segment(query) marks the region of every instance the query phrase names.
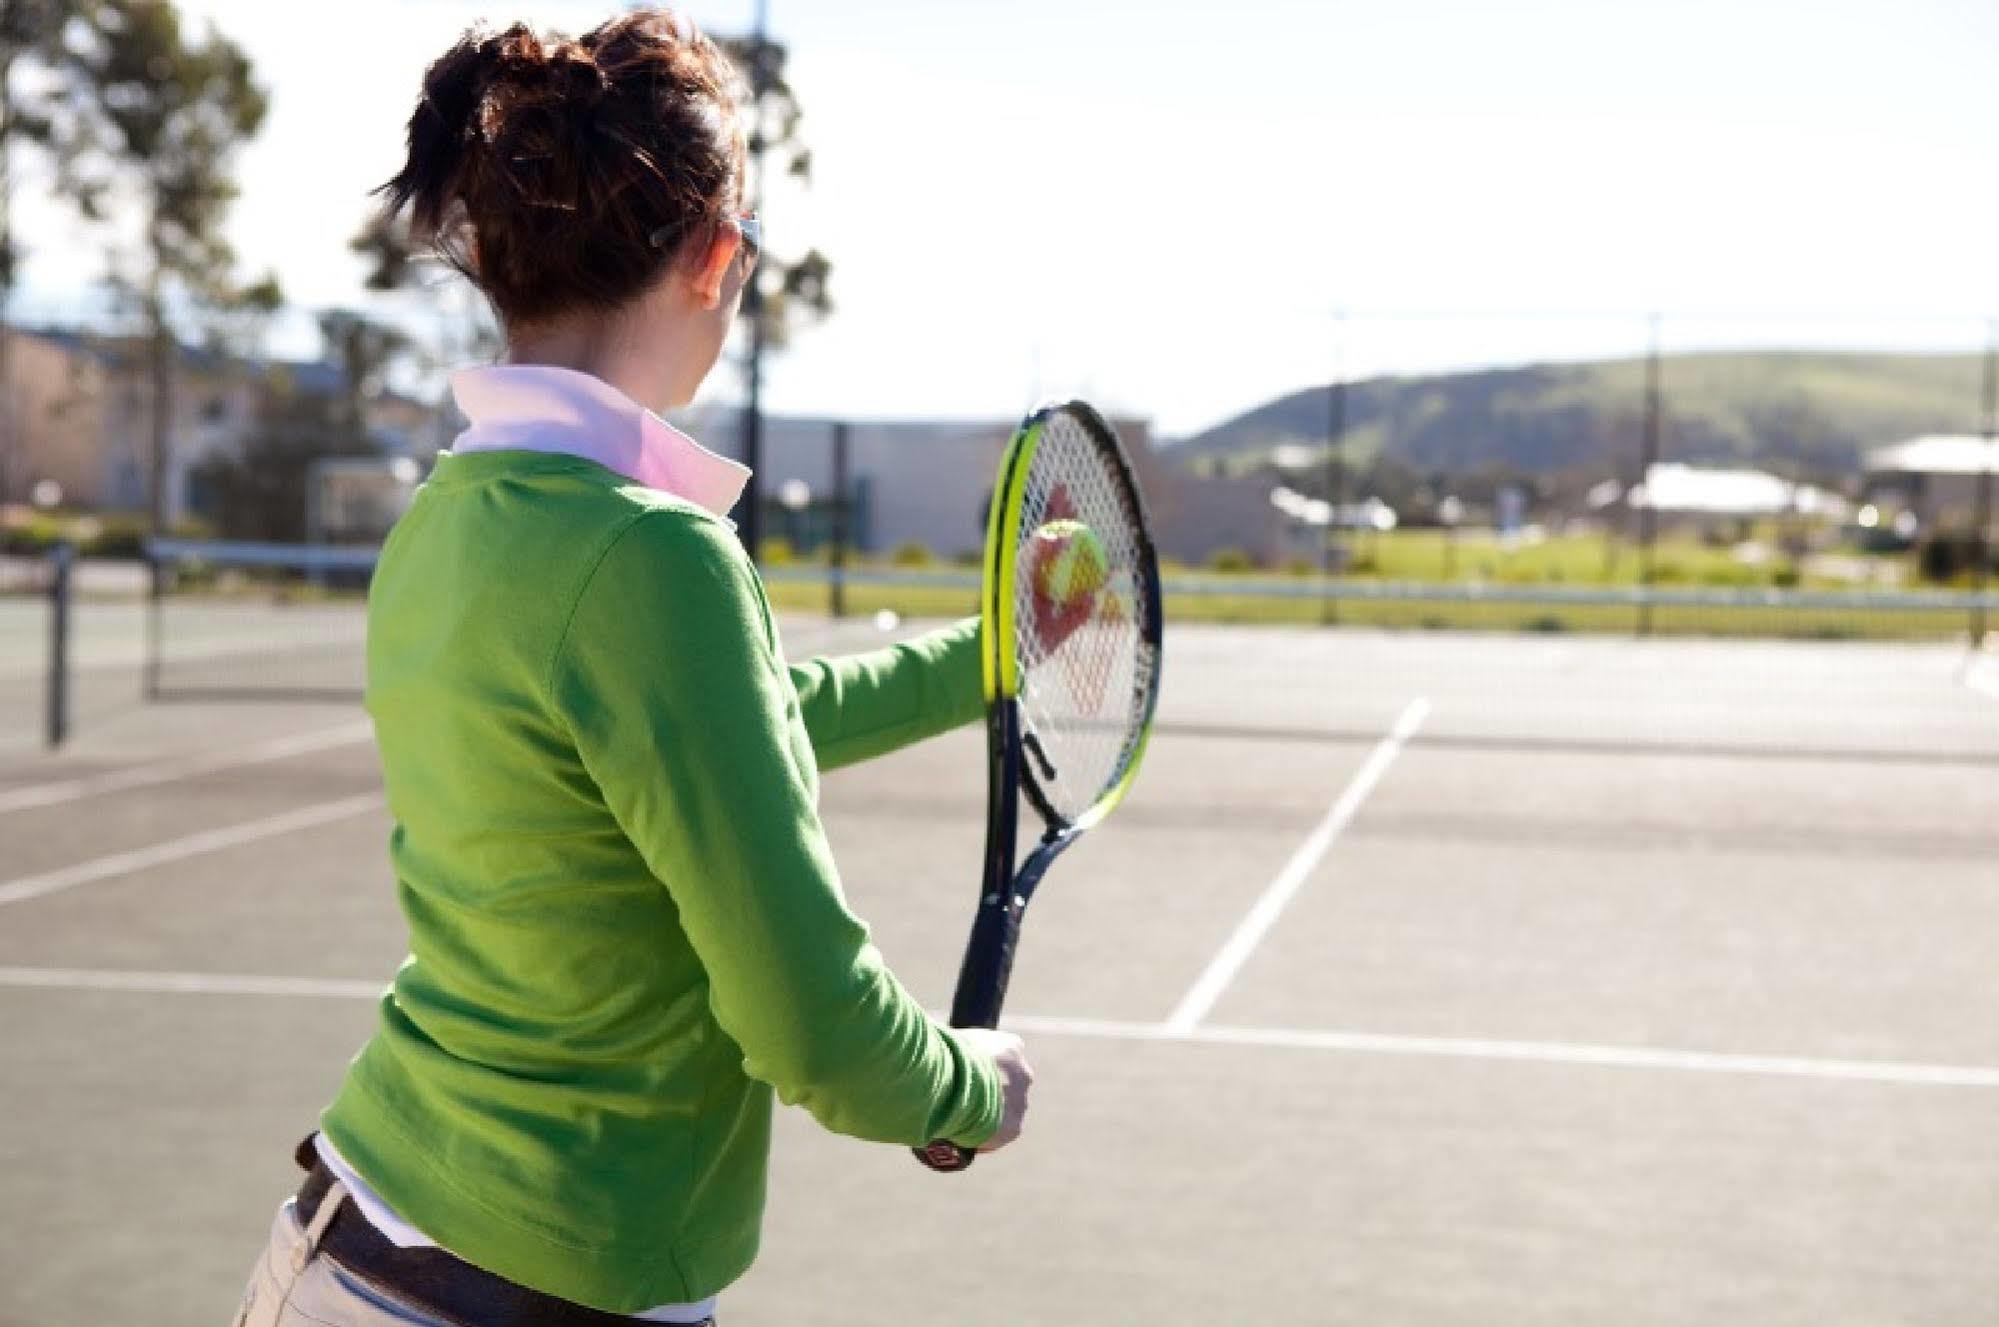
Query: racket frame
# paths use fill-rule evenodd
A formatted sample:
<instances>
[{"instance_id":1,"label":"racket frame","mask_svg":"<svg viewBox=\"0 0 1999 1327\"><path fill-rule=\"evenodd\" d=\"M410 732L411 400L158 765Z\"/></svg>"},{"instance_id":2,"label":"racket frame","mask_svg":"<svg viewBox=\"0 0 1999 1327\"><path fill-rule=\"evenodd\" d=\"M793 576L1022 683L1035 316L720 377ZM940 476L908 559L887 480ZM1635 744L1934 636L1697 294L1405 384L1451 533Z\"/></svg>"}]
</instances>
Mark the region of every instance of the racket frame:
<instances>
[{"instance_id":1,"label":"racket frame","mask_svg":"<svg viewBox=\"0 0 1999 1327\"><path fill-rule=\"evenodd\" d=\"M1086 831L1102 821L1129 793L1149 742L1159 688L1158 672L1163 621L1156 554L1143 495L1114 431L1095 409L1077 400L1037 409L1017 430L1000 465L999 484L990 506L981 591L982 686L987 706L988 816L980 901L954 994L951 1026L996 1028L1008 986L1025 909L1051 864ZM1077 417L1115 468L1135 509L1134 535L1139 547L1144 638L1152 649L1154 670L1138 737L1118 777L1088 809L1072 820L1056 811L1025 755L1015 614L1021 515L1029 472L1046 425L1061 412ZM931 1169L951 1173L969 1168L976 1152L939 1139L914 1152ZM1020 799L1024 795L1044 822L1044 832L1024 863L1017 864Z\"/></svg>"}]
</instances>

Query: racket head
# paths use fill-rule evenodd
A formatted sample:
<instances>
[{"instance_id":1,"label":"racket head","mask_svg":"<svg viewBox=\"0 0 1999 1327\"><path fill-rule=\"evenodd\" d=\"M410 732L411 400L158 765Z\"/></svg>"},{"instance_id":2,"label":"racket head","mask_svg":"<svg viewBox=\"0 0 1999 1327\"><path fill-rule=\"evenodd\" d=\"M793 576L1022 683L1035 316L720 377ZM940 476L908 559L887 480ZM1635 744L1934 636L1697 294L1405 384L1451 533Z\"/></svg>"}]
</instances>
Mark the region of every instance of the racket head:
<instances>
[{"instance_id":1,"label":"racket head","mask_svg":"<svg viewBox=\"0 0 1999 1327\"><path fill-rule=\"evenodd\" d=\"M1128 455L1109 422L1085 402L1069 401L1037 409L1021 423L1002 458L989 520L981 604L985 648L982 673L988 705L1011 704L1018 708L1022 789L1053 831L1088 829L1123 799L1136 777L1150 734L1160 685L1163 619L1157 559L1146 508Z\"/></svg>"}]
</instances>

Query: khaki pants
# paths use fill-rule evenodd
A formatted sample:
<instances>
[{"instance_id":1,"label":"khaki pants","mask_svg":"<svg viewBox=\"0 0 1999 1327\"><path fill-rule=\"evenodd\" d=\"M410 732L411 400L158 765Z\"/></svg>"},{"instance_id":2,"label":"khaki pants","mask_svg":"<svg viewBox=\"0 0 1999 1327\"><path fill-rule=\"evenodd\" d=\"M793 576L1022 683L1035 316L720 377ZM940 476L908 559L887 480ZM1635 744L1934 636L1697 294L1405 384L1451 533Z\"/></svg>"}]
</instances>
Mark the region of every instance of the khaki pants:
<instances>
[{"instance_id":1,"label":"khaki pants","mask_svg":"<svg viewBox=\"0 0 1999 1327\"><path fill-rule=\"evenodd\" d=\"M324 1229L349 1196L337 1181L321 1202L310 1226L301 1226L290 1199L279 1210L273 1223L268 1247L253 1269L235 1327L451 1327L442 1320L401 1302L336 1265L320 1253L317 1246Z\"/></svg>"}]
</instances>

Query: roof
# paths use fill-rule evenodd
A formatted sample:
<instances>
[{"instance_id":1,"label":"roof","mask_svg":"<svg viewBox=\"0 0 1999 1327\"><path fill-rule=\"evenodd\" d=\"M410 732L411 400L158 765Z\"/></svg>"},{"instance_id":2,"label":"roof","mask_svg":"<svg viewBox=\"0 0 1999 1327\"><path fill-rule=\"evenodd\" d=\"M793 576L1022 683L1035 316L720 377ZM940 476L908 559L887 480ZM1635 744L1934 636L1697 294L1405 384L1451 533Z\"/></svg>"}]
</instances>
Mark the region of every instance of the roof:
<instances>
[{"instance_id":1,"label":"roof","mask_svg":"<svg viewBox=\"0 0 1999 1327\"><path fill-rule=\"evenodd\" d=\"M1866 457L1866 467L1869 473L1935 474L1976 474L1982 471L1999 473L1999 445L1973 435L1937 435L1921 436L1872 451Z\"/></svg>"},{"instance_id":2,"label":"roof","mask_svg":"<svg viewBox=\"0 0 1999 1327\"><path fill-rule=\"evenodd\" d=\"M1676 462L1660 462L1649 467L1644 481L1629 493L1630 505L1662 511L1738 516L1760 515L1791 511L1806 512L1835 512L1845 509L1845 500L1837 495L1809 485L1794 483L1777 475L1753 469L1699 468Z\"/></svg>"},{"instance_id":3,"label":"roof","mask_svg":"<svg viewBox=\"0 0 1999 1327\"><path fill-rule=\"evenodd\" d=\"M208 347L179 343L179 367L181 371L214 375L233 368L246 372L271 371L283 372L298 391L315 396L333 396L344 390L347 374L340 364L327 361L293 360L255 360L227 355ZM20 333L44 341L115 371L141 369L146 363L147 345L144 337L122 334L101 334L69 328L23 328Z\"/></svg>"}]
</instances>

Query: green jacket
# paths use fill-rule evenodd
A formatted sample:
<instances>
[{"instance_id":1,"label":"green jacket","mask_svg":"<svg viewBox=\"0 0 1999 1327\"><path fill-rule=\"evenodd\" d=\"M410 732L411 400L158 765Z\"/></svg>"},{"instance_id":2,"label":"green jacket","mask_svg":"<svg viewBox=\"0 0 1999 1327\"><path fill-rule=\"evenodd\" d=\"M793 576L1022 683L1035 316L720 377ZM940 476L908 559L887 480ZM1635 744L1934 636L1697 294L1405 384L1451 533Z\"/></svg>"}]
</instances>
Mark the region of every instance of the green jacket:
<instances>
[{"instance_id":1,"label":"green jacket","mask_svg":"<svg viewBox=\"0 0 1999 1327\"><path fill-rule=\"evenodd\" d=\"M729 525L704 511L571 456L502 451L445 456L387 543L369 597L368 694L394 826L389 848L412 948L380 1006L380 1022L321 1121L330 1141L398 1214L463 1258L521 1284L612 1312L707 1298L754 1260L763 1204L773 1091L840 1133L907 1145L944 1137L975 1146L997 1129L1001 1103L995 1067L933 1021L892 976L845 901L816 810L819 770L868 758L975 719L981 708L976 621L871 654L786 668L760 580Z\"/></svg>"}]
</instances>

